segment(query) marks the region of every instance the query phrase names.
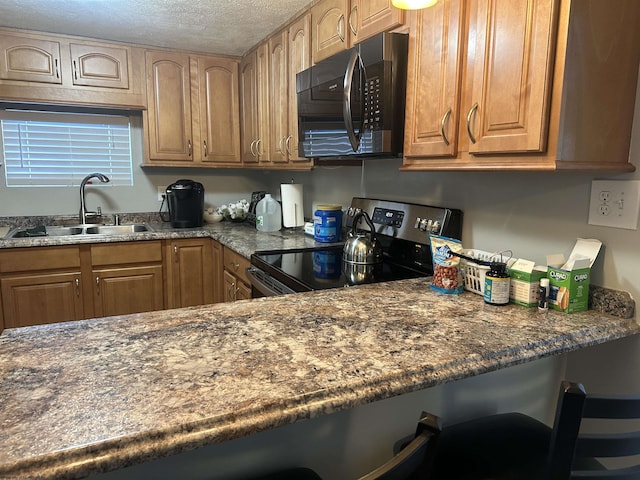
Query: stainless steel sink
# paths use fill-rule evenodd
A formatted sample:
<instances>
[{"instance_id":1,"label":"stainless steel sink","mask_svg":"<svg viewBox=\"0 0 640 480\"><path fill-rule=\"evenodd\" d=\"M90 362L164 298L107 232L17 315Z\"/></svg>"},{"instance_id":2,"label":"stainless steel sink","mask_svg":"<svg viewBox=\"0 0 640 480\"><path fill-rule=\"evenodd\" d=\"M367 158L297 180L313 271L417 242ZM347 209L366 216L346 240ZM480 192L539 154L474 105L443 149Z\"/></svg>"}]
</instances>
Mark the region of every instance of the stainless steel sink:
<instances>
[{"instance_id":1,"label":"stainless steel sink","mask_svg":"<svg viewBox=\"0 0 640 480\"><path fill-rule=\"evenodd\" d=\"M149 232L153 231L149 225L142 223L138 224L118 225L86 225L64 226L53 225L45 227L46 235L39 234L37 235L24 235L26 228L17 228L9 232L5 238L33 238L45 236L52 237L84 235L120 235Z\"/></svg>"},{"instance_id":2,"label":"stainless steel sink","mask_svg":"<svg viewBox=\"0 0 640 480\"><path fill-rule=\"evenodd\" d=\"M85 232L87 234L91 234L116 235L147 232L151 229L145 224L131 224L129 225L101 225L86 227Z\"/></svg>"}]
</instances>

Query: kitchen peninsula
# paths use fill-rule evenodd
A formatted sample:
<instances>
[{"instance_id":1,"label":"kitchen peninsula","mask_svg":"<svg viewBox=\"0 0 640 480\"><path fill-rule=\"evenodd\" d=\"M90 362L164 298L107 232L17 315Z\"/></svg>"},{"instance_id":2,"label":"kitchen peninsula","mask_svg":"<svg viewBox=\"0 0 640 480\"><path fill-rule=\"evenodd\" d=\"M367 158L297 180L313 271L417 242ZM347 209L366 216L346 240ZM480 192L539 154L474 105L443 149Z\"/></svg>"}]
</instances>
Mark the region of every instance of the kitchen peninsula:
<instances>
[{"instance_id":1,"label":"kitchen peninsula","mask_svg":"<svg viewBox=\"0 0 640 480\"><path fill-rule=\"evenodd\" d=\"M631 336L640 332L636 321L591 311L568 315L550 311L545 314L517 306L495 307L484 304L479 296L467 292L457 297L432 293L425 278L379 284L132 315L5 330L0 337L0 446L0 478L81 478L244 437L267 430L516 365Z\"/></svg>"}]
</instances>

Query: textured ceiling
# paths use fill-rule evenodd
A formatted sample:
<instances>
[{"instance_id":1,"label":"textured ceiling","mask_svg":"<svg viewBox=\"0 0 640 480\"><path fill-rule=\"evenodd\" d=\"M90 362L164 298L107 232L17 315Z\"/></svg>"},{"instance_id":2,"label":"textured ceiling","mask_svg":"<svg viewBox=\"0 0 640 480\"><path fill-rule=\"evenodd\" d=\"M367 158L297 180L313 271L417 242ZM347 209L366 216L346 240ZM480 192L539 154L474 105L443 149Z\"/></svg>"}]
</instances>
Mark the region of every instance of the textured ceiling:
<instances>
[{"instance_id":1,"label":"textured ceiling","mask_svg":"<svg viewBox=\"0 0 640 480\"><path fill-rule=\"evenodd\" d=\"M147 45L233 55L241 55L306 7L311 0L0 0L0 26L67 34Z\"/></svg>"}]
</instances>

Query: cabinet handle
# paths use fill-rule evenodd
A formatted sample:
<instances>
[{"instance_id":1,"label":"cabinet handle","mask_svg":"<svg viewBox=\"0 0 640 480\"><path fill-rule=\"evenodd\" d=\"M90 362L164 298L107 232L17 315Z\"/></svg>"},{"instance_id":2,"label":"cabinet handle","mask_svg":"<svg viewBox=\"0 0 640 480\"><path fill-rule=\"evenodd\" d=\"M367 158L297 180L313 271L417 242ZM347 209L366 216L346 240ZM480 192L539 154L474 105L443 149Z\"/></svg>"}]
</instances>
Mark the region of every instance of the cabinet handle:
<instances>
[{"instance_id":1,"label":"cabinet handle","mask_svg":"<svg viewBox=\"0 0 640 480\"><path fill-rule=\"evenodd\" d=\"M74 75L74 79L77 80L78 80L78 76L77 65L76 60L73 60Z\"/></svg>"},{"instance_id":2,"label":"cabinet handle","mask_svg":"<svg viewBox=\"0 0 640 480\"><path fill-rule=\"evenodd\" d=\"M260 146L262 142L262 140L261 139L257 139L255 144L257 155L255 156L260 157L262 154L260 150Z\"/></svg>"},{"instance_id":3,"label":"cabinet handle","mask_svg":"<svg viewBox=\"0 0 640 480\"><path fill-rule=\"evenodd\" d=\"M477 110L478 108L478 103L476 102L471 108L468 113L467 118L467 132L470 140L472 144L476 144L476 140L471 130L471 125L470 125L472 117Z\"/></svg>"},{"instance_id":4,"label":"cabinet handle","mask_svg":"<svg viewBox=\"0 0 640 480\"><path fill-rule=\"evenodd\" d=\"M190 138L188 141L188 156L191 157L192 153L192 144Z\"/></svg>"},{"instance_id":5,"label":"cabinet handle","mask_svg":"<svg viewBox=\"0 0 640 480\"><path fill-rule=\"evenodd\" d=\"M344 43L345 39L344 35L342 32L344 28L344 23L345 17L344 19L344 14L341 14L338 19L336 28L337 34L340 40L340 41Z\"/></svg>"},{"instance_id":6,"label":"cabinet handle","mask_svg":"<svg viewBox=\"0 0 640 480\"><path fill-rule=\"evenodd\" d=\"M354 36L357 36L357 31L354 27L352 23L352 19L354 15L354 11L357 15L357 5L355 5L351 10L349 17L348 24L351 31Z\"/></svg>"},{"instance_id":7,"label":"cabinet handle","mask_svg":"<svg viewBox=\"0 0 640 480\"><path fill-rule=\"evenodd\" d=\"M75 285L76 295L78 297L80 297L80 282L78 278L77 277L74 281Z\"/></svg>"},{"instance_id":8,"label":"cabinet handle","mask_svg":"<svg viewBox=\"0 0 640 480\"><path fill-rule=\"evenodd\" d=\"M230 284L228 290L227 289L228 297L231 300L235 300L235 294L234 290L235 286L235 282L234 282Z\"/></svg>"},{"instance_id":9,"label":"cabinet handle","mask_svg":"<svg viewBox=\"0 0 640 480\"><path fill-rule=\"evenodd\" d=\"M290 150L290 144L292 137L292 135L288 135L285 142L285 148L287 155L291 157L292 155L292 154Z\"/></svg>"},{"instance_id":10,"label":"cabinet handle","mask_svg":"<svg viewBox=\"0 0 640 480\"><path fill-rule=\"evenodd\" d=\"M173 250L174 248L174 261L175 263L179 263L178 247L174 245Z\"/></svg>"},{"instance_id":11,"label":"cabinet handle","mask_svg":"<svg viewBox=\"0 0 640 480\"><path fill-rule=\"evenodd\" d=\"M236 271L237 271L240 266L240 265L241 264L237 263L232 262L231 265L235 272Z\"/></svg>"},{"instance_id":12,"label":"cabinet handle","mask_svg":"<svg viewBox=\"0 0 640 480\"><path fill-rule=\"evenodd\" d=\"M257 157L257 155L254 149L254 148L256 141L257 140L253 140L250 145L250 151L253 157Z\"/></svg>"},{"instance_id":13,"label":"cabinet handle","mask_svg":"<svg viewBox=\"0 0 640 480\"><path fill-rule=\"evenodd\" d=\"M283 148L283 142L285 142L286 138L284 136L280 138L279 142L278 151L284 156L286 153L284 149Z\"/></svg>"},{"instance_id":14,"label":"cabinet handle","mask_svg":"<svg viewBox=\"0 0 640 480\"><path fill-rule=\"evenodd\" d=\"M54 61L55 65L55 72L56 78L60 78L60 76L58 64L58 60L57 57Z\"/></svg>"},{"instance_id":15,"label":"cabinet handle","mask_svg":"<svg viewBox=\"0 0 640 480\"><path fill-rule=\"evenodd\" d=\"M206 140L204 140L203 143L204 153L204 157L207 157L208 156L207 145Z\"/></svg>"},{"instance_id":16,"label":"cabinet handle","mask_svg":"<svg viewBox=\"0 0 640 480\"><path fill-rule=\"evenodd\" d=\"M441 122L441 136L446 146L450 145L450 143L446 135L445 131L445 127L446 123L452 112L452 108L449 108L447 112L444 115Z\"/></svg>"},{"instance_id":17,"label":"cabinet handle","mask_svg":"<svg viewBox=\"0 0 640 480\"><path fill-rule=\"evenodd\" d=\"M98 276L97 275L95 279L96 283L96 291L97 295L100 295L100 277Z\"/></svg>"}]
</instances>

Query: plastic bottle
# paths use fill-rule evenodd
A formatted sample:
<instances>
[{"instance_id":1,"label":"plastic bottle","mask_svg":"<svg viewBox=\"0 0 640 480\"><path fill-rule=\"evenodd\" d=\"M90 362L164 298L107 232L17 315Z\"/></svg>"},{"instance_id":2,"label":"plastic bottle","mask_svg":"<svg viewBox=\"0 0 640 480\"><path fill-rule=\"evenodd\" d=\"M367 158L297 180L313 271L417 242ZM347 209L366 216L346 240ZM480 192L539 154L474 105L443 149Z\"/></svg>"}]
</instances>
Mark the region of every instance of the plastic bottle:
<instances>
[{"instance_id":1,"label":"plastic bottle","mask_svg":"<svg viewBox=\"0 0 640 480\"><path fill-rule=\"evenodd\" d=\"M256 206L256 227L258 231L270 232L279 231L282 226L282 216L280 203L273 199L271 194L265 194L264 198L260 200Z\"/></svg>"},{"instance_id":2,"label":"plastic bottle","mask_svg":"<svg viewBox=\"0 0 640 480\"><path fill-rule=\"evenodd\" d=\"M510 277L507 272L506 263L502 262L491 262L490 267L490 271L485 274L484 302L493 305L505 305L509 303L510 281Z\"/></svg>"},{"instance_id":3,"label":"plastic bottle","mask_svg":"<svg viewBox=\"0 0 640 480\"><path fill-rule=\"evenodd\" d=\"M547 311L548 309L549 282L549 278L540 278L540 284L538 292L539 293L538 308L541 311Z\"/></svg>"}]
</instances>

